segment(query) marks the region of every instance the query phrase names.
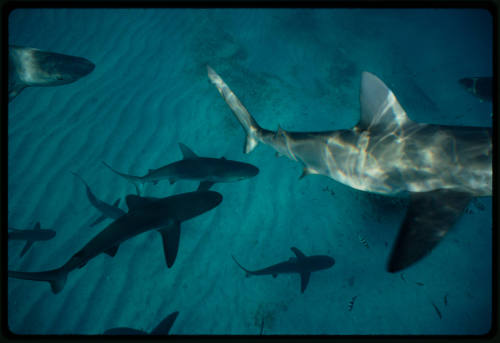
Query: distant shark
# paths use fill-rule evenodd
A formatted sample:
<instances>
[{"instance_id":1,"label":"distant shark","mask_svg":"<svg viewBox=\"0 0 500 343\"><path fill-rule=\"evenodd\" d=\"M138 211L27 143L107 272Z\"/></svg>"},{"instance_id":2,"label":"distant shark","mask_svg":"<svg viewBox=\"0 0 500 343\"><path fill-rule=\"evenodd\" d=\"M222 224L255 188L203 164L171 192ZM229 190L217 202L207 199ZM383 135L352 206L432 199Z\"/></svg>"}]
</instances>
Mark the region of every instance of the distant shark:
<instances>
[{"instance_id":1,"label":"distant shark","mask_svg":"<svg viewBox=\"0 0 500 343\"><path fill-rule=\"evenodd\" d=\"M20 258L30 249L34 242L38 241L42 241L49 240L56 236L56 232L54 230L46 229L41 229L40 223L38 221L32 230L21 230L9 227L10 232L8 232L8 240L26 240L26 244L20 254Z\"/></svg>"},{"instance_id":2,"label":"distant shark","mask_svg":"<svg viewBox=\"0 0 500 343\"><path fill-rule=\"evenodd\" d=\"M78 173L71 172L82 181L86 188L86 193L89 200L92 205L103 214L90 224L91 227L96 225L102 221L107 218L117 219L127 213L118 207L120 200L121 199L117 199L113 205L110 205L105 202L98 199L92 192L90 188L86 182Z\"/></svg>"},{"instance_id":3,"label":"distant shark","mask_svg":"<svg viewBox=\"0 0 500 343\"><path fill-rule=\"evenodd\" d=\"M234 256L232 256L233 259L238 266L246 272L246 276L255 275L271 275L276 278L278 274L299 273L301 276L301 292L303 294L308 284L311 272L327 269L331 267L335 264L335 260L329 256L323 255L305 256L300 250L295 247L290 248L295 254L297 258L291 258L287 261L276 264L260 270L252 271L247 270L238 262Z\"/></svg>"},{"instance_id":4,"label":"distant shark","mask_svg":"<svg viewBox=\"0 0 500 343\"><path fill-rule=\"evenodd\" d=\"M459 80L459 83L470 93L479 98L481 102L485 101L492 102L493 92L493 81L492 77L472 77L468 78L463 78Z\"/></svg>"},{"instance_id":5,"label":"distant shark","mask_svg":"<svg viewBox=\"0 0 500 343\"><path fill-rule=\"evenodd\" d=\"M127 195L126 200L129 210L125 215L115 220L92 239L80 250L75 254L62 266L56 269L40 272L31 272L9 271L7 276L20 279L49 282L53 293L57 294L63 289L69 272L75 269L83 267L92 259L100 254L105 253L112 257L115 255L121 243L142 233L159 228L158 232L162 235L165 257L168 263L173 264L177 253L180 234L180 226L181 222L188 220L212 209L219 205L222 200L222 195L213 191L200 191L180 194L164 198L145 198L133 195Z\"/></svg>"},{"instance_id":6,"label":"distant shark","mask_svg":"<svg viewBox=\"0 0 500 343\"><path fill-rule=\"evenodd\" d=\"M350 129L320 132L289 132L280 128L275 132L261 128L232 91L214 70L207 65L209 78L223 97L246 132L247 136L244 152L249 153L261 142L272 147L281 154L304 165L302 177L309 174L321 174L358 190L392 196L410 195L410 204L389 259L387 270L393 273L406 268L422 258L430 252L459 218L472 197L492 196L492 129L485 127L469 127L437 125L416 123L408 117L391 90L372 73L362 72L360 93L361 117L357 125Z\"/></svg>"},{"instance_id":7,"label":"distant shark","mask_svg":"<svg viewBox=\"0 0 500 343\"><path fill-rule=\"evenodd\" d=\"M29 86L55 86L74 82L93 71L95 67L93 63L84 58L55 53L28 47L14 46L9 46L8 67L8 82L9 102L15 98L23 89Z\"/></svg>"},{"instance_id":8,"label":"distant shark","mask_svg":"<svg viewBox=\"0 0 500 343\"><path fill-rule=\"evenodd\" d=\"M242 180L258 175L259 169L251 164L219 158L198 157L190 148L180 142L179 145L183 155L183 159L160 168L156 169L150 169L148 173L142 177L124 174L117 171L104 162L102 163L115 173L123 177L134 184L139 195L140 193L139 186L149 181L156 185L159 181L168 180L172 184L181 179L201 181L197 190L208 190L214 183L223 182L233 182Z\"/></svg>"},{"instance_id":9,"label":"distant shark","mask_svg":"<svg viewBox=\"0 0 500 343\"><path fill-rule=\"evenodd\" d=\"M170 330L176 319L179 313L178 311L177 311L170 314L161 321L150 333L140 330L124 327L120 327L107 330L103 333L106 335L164 335L168 335Z\"/></svg>"}]
</instances>

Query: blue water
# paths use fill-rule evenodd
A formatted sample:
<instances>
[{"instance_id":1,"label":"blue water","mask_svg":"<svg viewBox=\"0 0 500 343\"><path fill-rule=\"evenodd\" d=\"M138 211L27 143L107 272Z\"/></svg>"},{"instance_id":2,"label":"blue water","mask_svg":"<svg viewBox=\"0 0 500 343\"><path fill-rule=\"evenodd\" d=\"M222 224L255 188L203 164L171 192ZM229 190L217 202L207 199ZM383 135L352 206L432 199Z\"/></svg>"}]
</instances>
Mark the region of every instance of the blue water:
<instances>
[{"instance_id":1,"label":"blue water","mask_svg":"<svg viewBox=\"0 0 500 343\"><path fill-rule=\"evenodd\" d=\"M82 175L99 198L111 204L119 197L125 211L124 196L136 192L133 186L104 167L101 160L129 174L139 175L182 158L177 142L185 143L201 156L220 157L248 162L260 167L259 175L249 180L212 187L225 196L221 206L183 224L179 252L174 267L166 270L159 233L148 232L123 243L114 259L103 254L69 275L64 291L54 296L47 283L8 279L8 324L12 332L30 334L99 334L110 328L124 326L150 331L170 312L180 311L171 334L259 334L263 323L263 334L484 334L490 330L492 309L491 268L492 211L491 196L470 204L461 219L429 256L399 274L385 272L386 261L406 209L405 203L360 192L322 176L309 176L299 181L301 164L276 156L271 148L261 145L249 155L243 154L244 131L205 74L207 63L219 73L263 128L308 131L344 129L354 126L359 118L359 87L361 71L370 71L383 80L393 91L408 114L415 121L449 125L492 126L492 103L480 101L457 84L462 77L492 75L492 18L485 10L291 9L64 10L25 9L13 11L9 18L9 43L83 57L96 64L95 71L77 82L59 87L27 88L9 104L8 149L8 226L31 229L36 221L58 232L52 241L38 243L21 259L22 242L8 242L9 270L38 271L59 267L111 221L89 228L98 215L87 199L82 184L70 172ZM335 267L312 274L307 290L301 295L299 275L248 277L234 264L232 254L248 269L257 269L291 258L294 245L307 255L326 254L336 258ZM195 190L196 182L180 181L171 186L168 182L145 186L147 196L164 196ZM351 311L348 303L356 297Z\"/></svg>"}]
</instances>

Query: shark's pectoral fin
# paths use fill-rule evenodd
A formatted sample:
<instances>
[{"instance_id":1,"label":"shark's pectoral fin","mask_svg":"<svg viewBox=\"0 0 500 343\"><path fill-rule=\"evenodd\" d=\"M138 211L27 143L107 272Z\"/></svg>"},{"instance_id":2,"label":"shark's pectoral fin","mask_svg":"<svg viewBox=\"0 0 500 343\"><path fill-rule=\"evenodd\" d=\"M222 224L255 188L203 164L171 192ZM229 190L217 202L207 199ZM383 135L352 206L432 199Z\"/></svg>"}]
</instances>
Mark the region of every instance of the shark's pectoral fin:
<instances>
[{"instance_id":1,"label":"shark's pectoral fin","mask_svg":"<svg viewBox=\"0 0 500 343\"><path fill-rule=\"evenodd\" d=\"M88 226L92 227L98 224L103 221L103 220L107 218L107 217L108 216L102 215L101 216L97 218L94 222L93 222Z\"/></svg>"},{"instance_id":2,"label":"shark's pectoral fin","mask_svg":"<svg viewBox=\"0 0 500 343\"><path fill-rule=\"evenodd\" d=\"M207 181L204 181L200 182L199 186L197 190L197 191L201 191L208 190L215 184L215 182Z\"/></svg>"},{"instance_id":3,"label":"shark's pectoral fin","mask_svg":"<svg viewBox=\"0 0 500 343\"><path fill-rule=\"evenodd\" d=\"M114 257L116 254L119 247L119 245L117 245L103 252L105 253L111 257Z\"/></svg>"},{"instance_id":4,"label":"shark's pectoral fin","mask_svg":"<svg viewBox=\"0 0 500 343\"><path fill-rule=\"evenodd\" d=\"M29 240L28 240L25 245L23 249L20 254L20 257L23 257L26 252L30 249L34 242L35 241Z\"/></svg>"},{"instance_id":5,"label":"shark's pectoral fin","mask_svg":"<svg viewBox=\"0 0 500 343\"><path fill-rule=\"evenodd\" d=\"M389 272L397 272L409 266L427 255L440 241L460 216L471 199L471 194L443 189L424 193L412 193L409 207L393 248L389 260L387 268Z\"/></svg>"},{"instance_id":6,"label":"shark's pectoral fin","mask_svg":"<svg viewBox=\"0 0 500 343\"><path fill-rule=\"evenodd\" d=\"M308 284L310 277L311 273L309 272L304 272L300 274L301 276L301 293L305 293L304 292Z\"/></svg>"},{"instance_id":7,"label":"shark's pectoral fin","mask_svg":"<svg viewBox=\"0 0 500 343\"><path fill-rule=\"evenodd\" d=\"M165 227L158 230L162 237L165 258L168 268L172 267L175 261L177 254L179 245L180 235L180 222L176 222L171 226Z\"/></svg>"}]
</instances>

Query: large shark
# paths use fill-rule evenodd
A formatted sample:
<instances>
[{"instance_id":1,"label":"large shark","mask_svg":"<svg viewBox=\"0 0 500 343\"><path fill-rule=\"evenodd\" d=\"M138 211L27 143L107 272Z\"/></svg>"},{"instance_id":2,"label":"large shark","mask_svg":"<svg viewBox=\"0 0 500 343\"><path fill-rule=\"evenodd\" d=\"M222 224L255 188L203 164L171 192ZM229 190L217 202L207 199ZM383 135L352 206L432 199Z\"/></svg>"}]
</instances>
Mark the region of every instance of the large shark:
<instances>
[{"instance_id":1,"label":"large shark","mask_svg":"<svg viewBox=\"0 0 500 343\"><path fill-rule=\"evenodd\" d=\"M220 76L207 65L209 79L217 88L246 132L245 154L251 152L259 142L270 146L281 154L295 161L300 161L304 167L302 177L309 174L321 174L358 190L392 196L410 196L410 204L391 253L387 267L388 271L395 272L406 268L428 254L445 235L461 215L472 197L492 196L492 129L487 127L471 127L451 126L417 123L409 118L390 89L374 75L368 72L362 72L360 93L361 115L359 122L351 129L320 132L289 132L280 128L275 132L261 128Z\"/></svg>"},{"instance_id":2,"label":"large shark","mask_svg":"<svg viewBox=\"0 0 500 343\"><path fill-rule=\"evenodd\" d=\"M493 94L493 81L492 77L472 77L468 78L463 78L459 80L459 83L470 93L479 98L481 102L485 101L492 102Z\"/></svg>"},{"instance_id":3,"label":"large shark","mask_svg":"<svg viewBox=\"0 0 500 343\"><path fill-rule=\"evenodd\" d=\"M127 195L126 200L129 210L125 215L117 219L92 239L63 265L57 269L39 272L32 272L8 271L8 276L14 278L49 282L53 293L57 294L63 289L69 272L75 269L83 267L92 259L100 254L105 253L113 257L116 253L120 244L127 240L147 231L160 228L166 260L173 263L177 253L180 231L180 223L197 216L218 206L222 200L222 195L213 191L200 191L180 194L164 198L145 198L134 195Z\"/></svg>"},{"instance_id":4,"label":"large shark","mask_svg":"<svg viewBox=\"0 0 500 343\"><path fill-rule=\"evenodd\" d=\"M89 200L92 205L103 214L90 224L91 227L96 225L102 221L107 218L117 219L127 213L118 207L120 200L121 199L117 199L113 205L108 204L105 202L100 200L95 196L86 182L78 173L71 172L82 181L86 188L86 193Z\"/></svg>"},{"instance_id":5,"label":"large shark","mask_svg":"<svg viewBox=\"0 0 500 343\"><path fill-rule=\"evenodd\" d=\"M102 163L115 173L123 177L134 184L139 195L140 193L139 186L147 182L151 182L155 184L163 180L169 180L171 185L179 179L201 181L197 190L208 190L214 183L223 182L233 182L238 181L252 177L258 174L259 169L251 164L219 158L198 157L190 148L180 142L179 145L183 155L183 159L157 169L150 169L148 173L142 177L125 174L117 171L104 162Z\"/></svg>"},{"instance_id":6,"label":"large shark","mask_svg":"<svg viewBox=\"0 0 500 343\"><path fill-rule=\"evenodd\" d=\"M21 230L10 227L9 228L8 236L8 240L26 240L26 244L20 254L21 257L30 249L34 242L38 241L42 241L49 240L56 236L56 232L54 230L46 229L41 229L40 223L38 221L32 230Z\"/></svg>"},{"instance_id":7,"label":"large shark","mask_svg":"<svg viewBox=\"0 0 500 343\"><path fill-rule=\"evenodd\" d=\"M54 86L72 83L93 71L95 67L93 63L84 58L55 53L28 47L14 46L9 46L8 67L8 82L9 102L15 98L23 89L29 86Z\"/></svg>"},{"instance_id":8,"label":"large shark","mask_svg":"<svg viewBox=\"0 0 500 343\"><path fill-rule=\"evenodd\" d=\"M287 261L276 264L259 270L253 271L248 270L239 263L233 255L233 259L238 266L246 272L246 276L255 275L271 275L276 278L278 274L300 273L301 277L301 292L303 294L308 284L311 272L327 269L331 267L335 264L335 260L331 256L321 255L305 256L300 250L293 246L291 250L295 253L296 257L292 257Z\"/></svg>"},{"instance_id":9,"label":"large shark","mask_svg":"<svg viewBox=\"0 0 500 343\"><path fill-rule=\"evenodd\" d=\"M109 329L104 332L105 335L164 335L168 335L170 330L176 319L179 313L178 311L177 311L170 314L166 317L149 333L142 330L134 329L126 327L121 327Z\"/></svg>"}]
</instances>

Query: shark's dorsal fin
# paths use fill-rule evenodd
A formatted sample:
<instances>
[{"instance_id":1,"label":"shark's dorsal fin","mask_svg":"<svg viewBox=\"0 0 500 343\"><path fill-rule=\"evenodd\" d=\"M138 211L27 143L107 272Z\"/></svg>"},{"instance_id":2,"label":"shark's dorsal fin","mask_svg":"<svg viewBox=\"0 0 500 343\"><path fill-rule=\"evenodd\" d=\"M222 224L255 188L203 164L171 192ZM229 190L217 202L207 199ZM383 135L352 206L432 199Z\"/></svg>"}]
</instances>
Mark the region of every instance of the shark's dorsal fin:
<instances>
[{"instance_id":1,"label":"shark's dorsal fin","mask_svg":"<svg viewBox=\"0 0 500 343\"><path fill-rule=\"evenodd\" d=\"M119 204L121 199L119 197L113 204L114 207L118 207Z\"/></svg>"},{"instance_id":2,"label":"shark's dorsal fin","mask_svg":"<svg viewBox=\"0 0 500 343\"><path fill-rule=\"evenodd\" d=\"M304 254L297 248L296 247L292 247L291 249L295 254L296 255L298 260L306 258L305 254Z\"/></svg>"},{"instance_id":3,"label":"shark's dorsal fin","mask_svg":"<svg viewBox=\"0 0 500 343\"><path fill-rule=\"evenodd\" d=\"M184 144L179 142L179 146L183 155L183 159L197 159L198 157L191 149Z\"/></svg>"},{"instance_id":4,"label":"shark's dorsal fin","mask_svg":"<svg viewBox=\"0 0 500 343\"><path fill-rule=\"evenodd\" d=\"M179 313L178 311L175 311L163 319L151 332L152 335L167 335L169 332L177 317Z\"/></svg>"},{"instance_id":5,"label":"shark's dorsal fin","mask_svg":"<svg viewBox=\"0 0 500 343\"><path fill-rule=\"evenodd\" d=\"M141 208L158 200L158 198L148 197L143 197L131 194L126 196L126 203L128 207L129 211Z\"/></svg>"},{"instance_id":6,"label":"shark's dorsal fin","mask_svg":"<svg viewBox=\"0 0 500 343\"><path fill-rule=\"evenodd\" d=\"M41 230L40 222L37 222L34 227L34 230Z\"/></svg>"},{"instance_id":7,"label":"shark's dorsal fin","mask_svg":"<svg viewBox=\"0 0 500 343\"><path fill-rule=\"evenodd\" d=\"M395 131L402 128L407 125L413 123L399 103L392 91L378 78L374 75L366 71L362 73L360 95L361 116L360 120L356 126L359 130L366 130Z\"/></svg>"}]
</instances>

